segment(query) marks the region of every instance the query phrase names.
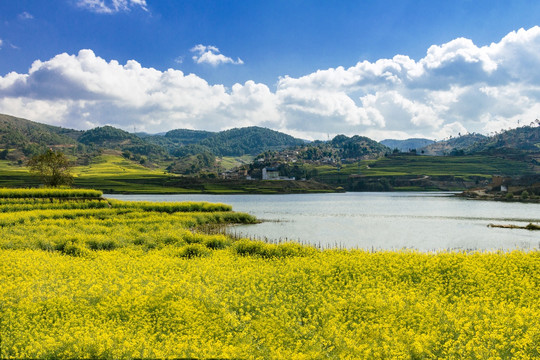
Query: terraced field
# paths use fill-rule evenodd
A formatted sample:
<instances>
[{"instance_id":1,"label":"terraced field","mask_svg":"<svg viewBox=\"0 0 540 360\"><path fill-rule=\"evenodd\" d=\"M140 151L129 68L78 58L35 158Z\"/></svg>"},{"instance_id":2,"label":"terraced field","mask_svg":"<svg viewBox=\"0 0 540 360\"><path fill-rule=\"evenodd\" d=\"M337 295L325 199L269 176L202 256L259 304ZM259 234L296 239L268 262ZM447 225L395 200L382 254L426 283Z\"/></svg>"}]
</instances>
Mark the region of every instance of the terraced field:
<instances>
[{"instance_id":1,"label":"terraced field","mask_svg":"<svg viewBox=\"0 0 540 360\"><path fill-rule=\"evenodd\" d=\"M256 221L250 215L232 212L229 205L202 203L141 203L106 200L94 190L0 190L0 358L99 358L114 359L143 358L360 359L532 359L540 357L540 255L537 251L481 253L451 252L430 253L321 250L292 243L278 245L200 232L201 227Z\"/></svg>"}]
</instances>

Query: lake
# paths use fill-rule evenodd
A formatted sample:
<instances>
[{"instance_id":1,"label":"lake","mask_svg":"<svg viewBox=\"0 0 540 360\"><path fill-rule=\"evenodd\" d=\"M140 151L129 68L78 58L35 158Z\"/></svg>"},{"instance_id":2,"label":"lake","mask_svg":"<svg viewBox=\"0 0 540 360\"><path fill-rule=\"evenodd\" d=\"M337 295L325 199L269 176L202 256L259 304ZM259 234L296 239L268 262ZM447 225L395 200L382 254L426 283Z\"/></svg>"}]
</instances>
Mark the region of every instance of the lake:
<instances>
[{"instance_id":1,"label":"lake","mask_svg":"<svg viewBox=\"0 0 540 360\"><path fill-rule=\"evenodd\" d=\"M245 212L254 215L264 222L254 225L233 226L230 231L245 236L275 241L284 240L293 240L325 247L335 247L374 249L414 249L425 251L446 249L485 250L540 249L540 231L515 229L489 228L488 224L511 224L524 226L531 222L540 224L540 205L470 200L454 197L452 193L412 192L394 192L390 193L342 193L320 194L254 195L105 195L106 197L133 201L199 201L220 202L232 205L234 211Z\"/></svg>"}]
</instances>

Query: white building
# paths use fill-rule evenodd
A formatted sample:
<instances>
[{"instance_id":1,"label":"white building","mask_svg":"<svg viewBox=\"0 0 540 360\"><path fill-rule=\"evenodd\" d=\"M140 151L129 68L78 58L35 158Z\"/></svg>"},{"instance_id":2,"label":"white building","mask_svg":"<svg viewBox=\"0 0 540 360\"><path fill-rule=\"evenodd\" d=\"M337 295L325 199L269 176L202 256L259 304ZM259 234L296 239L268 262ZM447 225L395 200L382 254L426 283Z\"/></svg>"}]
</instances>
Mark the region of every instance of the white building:
<instances>
[{"instance_id":1,"label":"white building","mask_svg":"<svg viewBox=\"0 0 540 360\"><path fill-rule=\"evenodd\" d=\"M262 180L279 180L279 172L277 168L274 168L266 167L262 169Z\"/></svg>"}]
</instances>

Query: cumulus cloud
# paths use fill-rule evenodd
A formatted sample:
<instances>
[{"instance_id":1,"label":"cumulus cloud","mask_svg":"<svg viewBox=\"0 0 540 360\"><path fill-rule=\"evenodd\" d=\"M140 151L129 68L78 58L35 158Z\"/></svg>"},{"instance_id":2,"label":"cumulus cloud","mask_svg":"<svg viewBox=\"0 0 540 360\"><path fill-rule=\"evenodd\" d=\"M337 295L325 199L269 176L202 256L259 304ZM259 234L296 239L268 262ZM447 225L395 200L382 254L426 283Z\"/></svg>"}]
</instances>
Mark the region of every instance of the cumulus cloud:
<instances>
[{"instance_id":1,"label":"cumulus cloud","mask_svg":"<svg viewBox=\"0 0 540 360\"><path fill-rule=\"evenodd\" d=\"M18 18L22 20L30 20L34 18L35 17L31 14L25 11L25 12L22 13L18 15Z\"/></svg>"},{"instance_id":2,"label":"cumulus cloud","mask_svg":"<svg viewBox=\"0 0 540 360\"><path fill-rule=\"evenodd\" d=\"M519 119L538 117L532 109L536 109L540 96L540 27L534 27L528 30L521 29L505 36L500 42L478 48L470 39L459 38L442 45L434 45L428 49L425 57L417 61L403 55L398 55L391 59L381 59L375 62L362 61L347 69L340 67L323 70L298 78L283 77L279 80L276 94L280 100L280 108L285 118L293 119L289 124L297 131L308 127L297 119L317 119L317 125L309 125L310 129L316 126L331 130L339 128L348 133L377 133L378 139L386 133L400 133L404 137L412 134L437 138L468 131L486 133L495 129L515 127Z\"/></svg>"},{"instance_id":3,"label":"cumulus cloud","mask_svg":"<svg viewBox=\"0 0 540 360\"><path fill-rule=\"evenodd\" d=\"M0 49L1 49L3 44L3 40L1 38L0 40Z\"/></svg>"},{"instance_id":4,"label":"cumulus cloud","mask_svg":"<svg viewBox=\"0 0 540 360\"><path fill-rule=\"evenodd\" d=\"M106 14L112 14L120 12L125 12L130 10L133 8L140 8L143 10L147 11L147 7L146 0L78 0L76 3L77 6L83 9L88 10L92 12Z\"/></svg>"},{"instance_id":5,"label":"cumulus cloud","mask_svg":"<svg viewBox=\"0 0 540 360\"><path fill-rule=\"evenodd\" d=\"M0 112L23 116L33 120L79 128L108 124L128 129L135 125L138 129L154 132L177 128L203 128L211 130L219 130L237 124L251 125L254 119L262 123L272 124L278 120L274 96L267 86L249 81L244 84L235 84L229 92L223 85L210 85L203 79L193 74L186 75L181 71L171 69L164 71L143 67L133 59L123 65L114 60L109 62L97 56L90 50L82 50L76 55L60 54L47 61L35 61L27 74L10 73L0 78Z\"/></svg>"},{"instance_id":6,"label":"cumulus cloud","mask_svg":"<svg viewBox=\"0 0 540 360\"><path fill-rule=\"evenodd\" d=\"M348 68L340 66L319 71L296 78L288 76L280 77L275 89L271 90L267 85L250 81L227 88L219 84L210 84L199 76L172 69L164 71L145 67L133 59L123 64L114 60L106 61L89 50L82 50L76 55L60 54L46 61L35 61L27 73L9 73L0 78L0 112L52 124L76 128L88 128L105 124L131 129L135 126L143 131L158 132L178 128L190 128L214 130L253 125L265 126L306 138L326 139L329 134L362 134L376 139L418 137L437 139L468 132L488 133L531 122L540 115L540 27L512 32L498 42L485 46L477 46L471 40L460 38L441 45L432 45L422 59L414 60L405 55L397 55L390 59L381 59L374 62L362 61ZM213 64L240 63L226 57L214 46L198 45L192 49L195 62Z\"/></svg>"},{"instance_id":7,"label":"cumulus cloud","mask_svg":"<svg viewBox=\"0 0 540 360\"><path fill-rule=\"evenodd\" d=\"M199 44L191 49L191 52L196 53L192 58L195 63L199 64L206 63L215 66L228 63L240 65L245 63L238 57L236 61L231 58L221 54L218 48L214 46L206 46Z\"/></svg>"}]
</instances>

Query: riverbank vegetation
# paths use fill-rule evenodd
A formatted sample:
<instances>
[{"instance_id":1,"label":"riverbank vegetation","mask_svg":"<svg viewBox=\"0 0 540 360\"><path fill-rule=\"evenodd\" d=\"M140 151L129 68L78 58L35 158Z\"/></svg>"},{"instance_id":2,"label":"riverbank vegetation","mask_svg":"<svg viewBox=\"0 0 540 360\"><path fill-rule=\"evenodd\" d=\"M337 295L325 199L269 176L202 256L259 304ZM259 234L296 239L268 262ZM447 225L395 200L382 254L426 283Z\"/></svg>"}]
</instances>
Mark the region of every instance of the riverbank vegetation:
<instances>
[{"instance_id":1,"label":"riverbank vegetation","mask_svg":"<svg viewBox=\"0 0 540 360\"><path fill-rule=\"evenodd\" d=\"M171 174L158 169L151 169L133 163L118 155L101 155L92 164L73 167L73 186L83 188L93 188L108 193L180 194L187 193L228 194L250 194L254 193L267 194L305 193L332 192L336 191L335 187L311 181L266 181L230 180L213 177L194 177ZM39 186L42 182L38 177L34 176L23 166L15 166L4 160L0 160L0 186L7 187L32 186Z\"/></svg>"},{"instance_id":2,"label":"riverbank vegetation","mask_svg":"<svg viewBox=\"0 0 540 360\"><path fill-rule=\"evenodd\" d=\"M540 302L540 255L539 251L487 252L444 252L422 253L411 251L322 250L292 243L272 244L200 232L201 227L213 224L253 223L257 220L246 214L232 212L229 205L202 203L139 203L108 200L89 190L87 196L60 189L55 190L47 197L39 197L46 189L20 191L20 196L13 196L17 190L0 190L0 358L199 358L296 359L331 358L411 359L466 358L528 359L540 357Z\"/></svg>"}]
</instances>

